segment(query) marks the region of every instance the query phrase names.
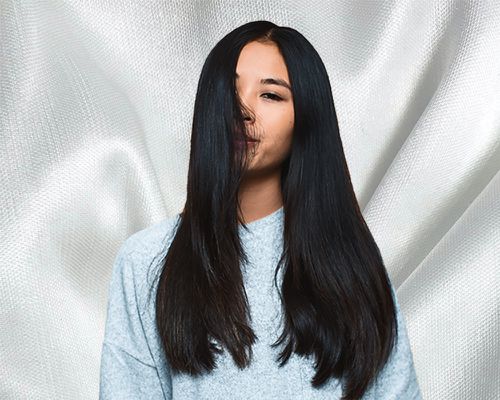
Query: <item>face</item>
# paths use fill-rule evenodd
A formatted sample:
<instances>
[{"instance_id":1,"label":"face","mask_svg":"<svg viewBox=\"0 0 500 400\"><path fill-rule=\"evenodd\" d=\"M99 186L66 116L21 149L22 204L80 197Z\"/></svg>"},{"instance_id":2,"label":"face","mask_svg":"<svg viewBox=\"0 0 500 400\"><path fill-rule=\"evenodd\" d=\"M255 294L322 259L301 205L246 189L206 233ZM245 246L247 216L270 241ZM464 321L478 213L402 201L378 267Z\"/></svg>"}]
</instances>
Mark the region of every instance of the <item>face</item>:
<instances>
[{"instance_id":1,"label":"face","mask_svg":"<svg viewBox=\"0 0 500 400\"><path fill-rule=\"evenodd\" d=\"M280 168L284 160L288 157L291 147L294 122L294 113L293 100L288 73L284 60L275 44L251 42L244 46L240 53L236 69L236 89L242 103L254 113L255 119L249 118L245 122L249 128L249 135L255 137L260 141L248 147L249 160L248 173L252 174L270 172Z\"/></svg>"}]
</instances>

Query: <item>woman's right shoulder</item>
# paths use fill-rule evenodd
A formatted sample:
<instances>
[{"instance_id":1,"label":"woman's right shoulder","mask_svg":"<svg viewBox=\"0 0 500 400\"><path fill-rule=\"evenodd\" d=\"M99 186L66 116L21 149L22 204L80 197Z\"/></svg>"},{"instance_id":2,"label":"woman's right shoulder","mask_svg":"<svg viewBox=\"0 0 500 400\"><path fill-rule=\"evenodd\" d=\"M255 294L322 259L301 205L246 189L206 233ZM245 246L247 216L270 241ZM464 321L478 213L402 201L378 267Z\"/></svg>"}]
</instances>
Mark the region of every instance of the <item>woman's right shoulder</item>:
<instances>
[{"instance_id":1,"label":"woman's right shoulder","mask_svg":"<svg viewBox=\"0 0 500 400\"><path fill-rule=\"evenodd\" d=\"M155 260L159 260L164 253L168 250L177 230L180 220L180 214L178 213L139 230L127 237L120 247L117 254L116 261L116 268L120 268L120 260L129 265L129 273L133 274L136 281L141 282L150 268L156 264Z\"/></svg>"},{"instance_id":2,"label":"woman's right shoulder","mask_svg":"<svg viewBox=\"0 0 500 400\"><path fill-rule=\"evenodd\" d=\"M159 266L163 255L166 253L174 237L180 221L180 214L176 214L139 230L129 236L121 245L116 256L113 268L113 277L111 285L111 290L120 292L129 291L131 294L133 291L142 305L142 295L147 292L147 286L144 285L150 285L149 279L155 268ZM122 288L124 284L127 288Z\"/></svg>"},{"instance_id":3,"label":"woman's right shoulder","mask_svg":"<svg viewBox=\"0 0 500 400\"><path fill-rule=\"evenodd\" d=\"M168 246L176 231L180 220L180 214L178 213L139 230L129 236L122 245L122 253L128 256L150 256L162 251Z\"/></svg>"}]
</instances>

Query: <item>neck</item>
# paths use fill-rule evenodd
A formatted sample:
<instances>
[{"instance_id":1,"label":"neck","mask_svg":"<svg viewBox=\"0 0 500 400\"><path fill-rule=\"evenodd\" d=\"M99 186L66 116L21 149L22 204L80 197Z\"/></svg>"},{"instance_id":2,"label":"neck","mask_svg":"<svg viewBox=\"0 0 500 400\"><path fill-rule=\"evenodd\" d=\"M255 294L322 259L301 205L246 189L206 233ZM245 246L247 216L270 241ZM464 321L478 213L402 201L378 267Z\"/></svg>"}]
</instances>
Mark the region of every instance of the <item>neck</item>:
<instances>
[{"instance_id":1,"label":"neck","mask_svg":"<svg viewBox=\"0 0 500 400\"><path fill-rule=\"evenodd\" d=\"M281 169L266 175L254 176L247 176L240 185L239 194L239 198L242 215L244 222L248 223L266 216L279 209L283 204L280 181L281 173Z\"/></svg>"}]
</instances>

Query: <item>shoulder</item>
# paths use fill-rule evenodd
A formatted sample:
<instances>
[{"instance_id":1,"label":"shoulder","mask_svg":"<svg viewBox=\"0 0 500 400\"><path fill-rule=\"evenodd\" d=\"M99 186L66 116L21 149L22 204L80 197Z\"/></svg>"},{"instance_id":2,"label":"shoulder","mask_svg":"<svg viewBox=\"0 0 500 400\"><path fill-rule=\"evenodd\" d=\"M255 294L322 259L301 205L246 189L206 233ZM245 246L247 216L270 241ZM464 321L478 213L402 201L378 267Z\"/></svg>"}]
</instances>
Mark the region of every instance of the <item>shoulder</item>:
<instances>
[{"instance_id":1,"label":"shoulder","mask_svg":"<svg viewBox=\"0 0 500 400\"><path fill-rule=\"evenodd\" d=\"M176 213L176 215L168 217L152 225L150 225L130 235L123 243L119 251L122 255L124 257L128 259L137 259L148 258L162 252L174 236L176 230L180 215Z\"/></svg>"},{"instance_id":2,"label":"shoulder","mask_svg":"<svg viewBox=\"0 0 500 400\"><path fill-rule=\"evenodd\" d=\"M139 295L145 291L147 291L145 286L152 271L155 267L159 266L163 256L166 254L175 235L181 215L177 214L150 225L130 235L121 245L117 253L113 270L114 280L113 288L119 286L119 290L124 290L132 291Z\"/></svg>"}]
</instances>

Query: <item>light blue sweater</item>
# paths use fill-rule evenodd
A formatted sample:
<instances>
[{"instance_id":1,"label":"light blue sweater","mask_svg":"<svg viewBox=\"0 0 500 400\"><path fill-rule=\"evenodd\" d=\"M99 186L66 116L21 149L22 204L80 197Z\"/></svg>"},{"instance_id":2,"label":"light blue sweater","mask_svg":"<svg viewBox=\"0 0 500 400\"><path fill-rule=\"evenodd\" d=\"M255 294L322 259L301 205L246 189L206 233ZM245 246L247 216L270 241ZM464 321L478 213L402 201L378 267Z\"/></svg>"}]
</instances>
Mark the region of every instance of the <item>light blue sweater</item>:
<instances>
[{"instance_id":1,"label":"light blue sweater","mask_svg":"<svg viewBox=\"0 0 500 400\"><path fill-rule=\"evenodd\" d=\"M159 266L159 261L170 245L180 213L132 234L120 247L114 264L109 288L106 324L101 356L99 400L146 399L150 400L163 399L182 400L251 399L324 399L335 400L341 397L340 381L332 379L321 389L314 389L309 382L314 374L313 357L302 357L294 354L281 369L275 360L281 348L270 348L279 333L279 318L280 307L279 296L273 283L274 270L282 250L282 243L284 212L282 207L276 211L247 225L249 232L239 226L242 241L249 258L249 265L243 265L244 282L251 309L252 327L259 339L253 346L253 359L248 369L239 370L227 351L218 356L217 368L211 373L194 378L186 374L173 374L169 369L155 325L154 297L156 293L154 286L151 301L146 303L148 290L158 268L147 277L148 269ZM388 363L380 373L377 382L363 395L363 400L399 400L422 399L413 362L412 354L402 313L396 297L399 331L398 340Z\"/></svg>"}]
</instances>

